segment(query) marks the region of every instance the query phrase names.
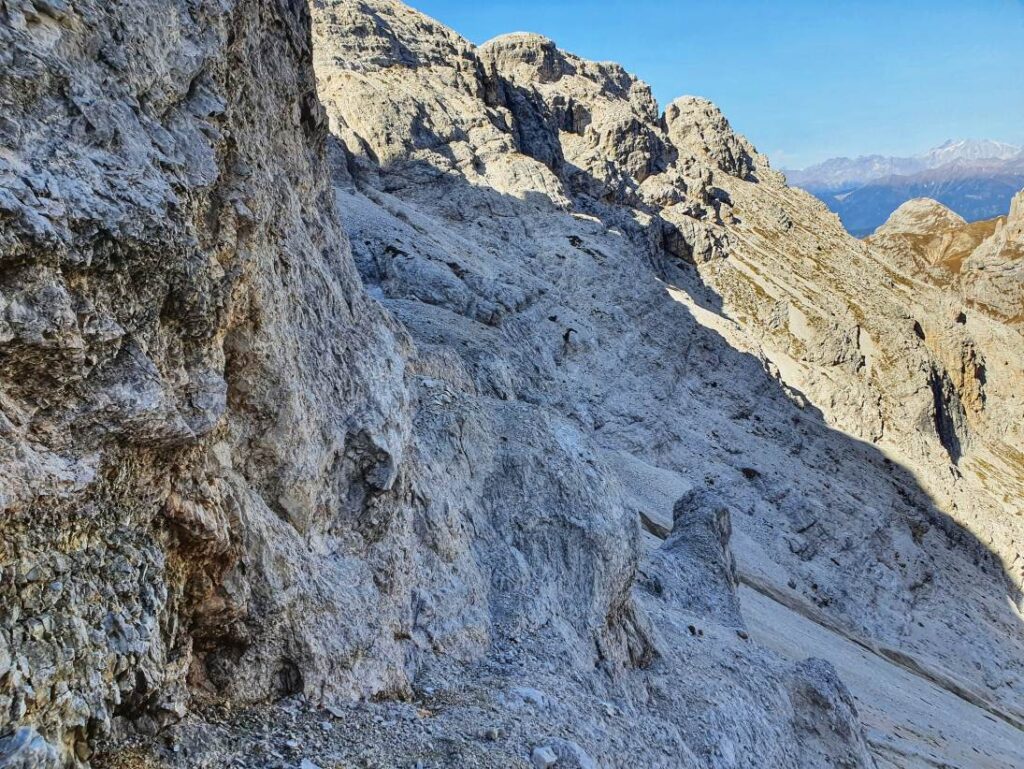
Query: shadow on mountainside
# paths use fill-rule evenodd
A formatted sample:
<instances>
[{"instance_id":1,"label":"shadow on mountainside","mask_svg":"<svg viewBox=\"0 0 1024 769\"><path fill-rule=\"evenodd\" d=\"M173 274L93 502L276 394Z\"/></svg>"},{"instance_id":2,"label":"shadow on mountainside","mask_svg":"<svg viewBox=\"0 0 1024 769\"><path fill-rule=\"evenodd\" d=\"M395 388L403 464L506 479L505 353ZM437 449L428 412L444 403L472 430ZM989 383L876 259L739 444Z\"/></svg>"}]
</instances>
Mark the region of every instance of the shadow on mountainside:
<instances>
[{"instance_id":1,"label":"shadow on mountainside","mask_svg":"<svg viewBox=\"0 0 1024 769\"><path fill-rule=\"evenodd\" d=\"M879 449L829 426L822 411L766 372L762 360L737 348L669 292L678 286L702 311L722 317L723 301L694 268L665 255L623 209L589 200L586 212L602 222L581 222L539 191L516 198L422 162L404 162L381 171L379 178L368 184L351 161L336 180L344 195L365 197L386 214L369 227L340 207L363 280L408 329L418 345L449 347L463 358L481 394L539 404L574 420L602 450L628 453L649 466L676 474L693 486L714 486L734 508L734 526L789 581L769 585L783 601L800 606L881 654L1021 728L1024 710L1019 691L1024 654L1020 622L1009 601L1020 607L1023 596L995 553L942 509L916 479L913 470L890 461ZM491 361L509 358L512 382L495 386ZM466 323L486 331L467 343ZM437 326L437 311L452 319L446 328Z\"/></svg>"}]
</instances>

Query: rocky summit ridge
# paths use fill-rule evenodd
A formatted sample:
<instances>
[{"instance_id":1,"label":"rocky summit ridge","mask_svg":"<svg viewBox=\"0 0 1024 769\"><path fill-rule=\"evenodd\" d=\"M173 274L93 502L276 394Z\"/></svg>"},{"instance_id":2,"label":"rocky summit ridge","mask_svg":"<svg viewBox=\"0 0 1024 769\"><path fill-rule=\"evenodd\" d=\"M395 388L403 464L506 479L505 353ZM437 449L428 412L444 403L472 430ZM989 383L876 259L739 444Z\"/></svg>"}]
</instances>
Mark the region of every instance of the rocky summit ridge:
<instances>
[{"instance_id":1,"label":"rocky summit ridge","mask_svg":"<svg viewBox=\"0 0 1024 769\"><path fill-rule=\"evenodd\" d=\"M1021 199L1003 221L969 226L933 203L914 202L865 243L851 238L823 204L787 183L709 101L684 96L660 111L648 87L616 64L585 61L540 36L514 33L478 46L395 0L140 0L130 5L81 0L8 0L0 5L0 382L3 526L0 532L0 767L701 767L1012 767L1024 765L1024 635L1021 631L1024 341L1019 320Z\"/></svg>"}]
</instances>

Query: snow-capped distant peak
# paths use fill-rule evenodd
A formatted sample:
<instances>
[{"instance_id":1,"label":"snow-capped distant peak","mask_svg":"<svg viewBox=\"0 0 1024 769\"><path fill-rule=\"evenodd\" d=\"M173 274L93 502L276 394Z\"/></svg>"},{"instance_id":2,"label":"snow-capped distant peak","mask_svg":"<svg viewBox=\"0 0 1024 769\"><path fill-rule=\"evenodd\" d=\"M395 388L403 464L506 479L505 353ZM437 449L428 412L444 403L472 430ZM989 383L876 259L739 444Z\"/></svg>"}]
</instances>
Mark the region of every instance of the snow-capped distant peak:
<instances>
[{"instance_id":1,"label":"snow-capped distant peak","mask_svg":"<svg viewBox=\"0 0 1024 769\"><path fill-rule=\"evenodd\" d=\"M1008 160L1024 153L1024 148L1008 143L992 140L959 139L961 140L950 140L918 156L922 160L931 168L959 161L1000 160Z\"/></svg>"}]
</instances>

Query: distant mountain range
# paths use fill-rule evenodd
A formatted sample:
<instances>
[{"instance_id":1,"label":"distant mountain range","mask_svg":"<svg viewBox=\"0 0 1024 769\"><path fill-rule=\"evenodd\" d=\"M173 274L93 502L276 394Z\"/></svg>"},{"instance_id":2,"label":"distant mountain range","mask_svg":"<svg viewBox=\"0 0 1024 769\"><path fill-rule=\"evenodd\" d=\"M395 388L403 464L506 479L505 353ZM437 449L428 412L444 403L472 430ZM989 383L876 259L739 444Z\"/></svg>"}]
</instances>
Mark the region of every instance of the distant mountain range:
<instances>
[{"instance_id":1,"label":"distant mountain range","mask_svg":"<svg viewBox=\"0 0 1024 769\"><path fill-rule=\"evenodd\" d=\"M855 158L834 158L802 170L784 171L790 184L811 192L839 215L849 232L857 236L868 235L885 222L889 215L904 202L915 198L926 197L939 201L969 221L988 219L1007 213L1012 198L1024 185L1024 147L991 140L952 140L921 154L909 157L863 156Z\"/></svg>"}]
</instances>

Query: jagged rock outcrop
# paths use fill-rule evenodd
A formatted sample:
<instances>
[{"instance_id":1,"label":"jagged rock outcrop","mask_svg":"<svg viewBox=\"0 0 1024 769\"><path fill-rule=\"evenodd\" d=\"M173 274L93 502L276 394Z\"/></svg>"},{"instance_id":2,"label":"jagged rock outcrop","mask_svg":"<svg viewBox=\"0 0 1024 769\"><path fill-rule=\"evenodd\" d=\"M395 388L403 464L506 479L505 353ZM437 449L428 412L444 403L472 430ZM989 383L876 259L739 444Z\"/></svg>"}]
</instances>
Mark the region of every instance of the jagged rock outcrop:
<instances>
[{"instance_id":1,"label":"jagged rock outcrop","mask_svg":"<svg viewBox=\"0 0 1024 769\"><path fill-rule=\"evenodd\" d=\"M739 179L750 180L755 172L755 160L756 152L746 139L734 133L721 111L708 100L692 97L683 97L672 102L666 109L664 119L665 128L673 146L681 158L697 158L709 165ZM767 164L762 162L762 173L767 172Z\"/></svg>"},{"instance_id":2,"label":"jagged rock outcrop","mask_svg":"<svg viewBox=\"0 0 1024 769\"><path fill-rule=\"evenodd\" d=\"M821 205L791 189L706 100L680 98L661 116L648 88L617 65L588 62L535 35L512 34L478 47L395 0L313 0L279 0L119 5L11 0L0 6L0 256L3 516L0 551L0 766L77 765L96 758L105 766L350 765L504 766L711 767L868 767L948 737L872 725L904 717L879 701L856 701L831 664L792 647L765 646L745 617L742 591L754 587L784 617L800 616L956 697L964 727L996 715L1000 738L1024 721L1016 532L1010 519L1016 470L990 458L1018 440L992 416L1016 408L1002 380L971 391L977 373L936 345L929 305L916 318L881 249L851 241ZM971 461L995 468L983 484Z\"/></svg>"},{"instance_id":3,"label":"jagged rock outcrop","mask_svg":"<svg viewBox=\"0 0 1024 769\"><path fill-rule=\"evenodd\" d=\"M994 232L965 261L962 267L964 293L968 304L976 306L1018 327L1024 327L1024 190L1014 198L1007 218L998 221Z\"/></svg>"},{"instance_id":4,"label":"jagged rock outcrop","mask_svg":"<svg viewBox=\"0 0 1024 769\"><path fill-rule=\"evenodd\" d=\"M4 9L4 138L4 468L2 761L9 766L84 763L98 744L157 731L204 701L244 704L301 693L318 703L407 693L425 655L449 665L478 660L500 642L540 636L531 652L538 665L556 654L573 669L631 670L651 664L651 631L630 594L638 528L622 504L618 484L577 428L557 414L478 392L464 362L443 349L414 354L405 334L360 288L337 219L323 164L324 120L313 90L305 6L300 3L244 3L181 8L169 25L151 4L110 12L95 5L7 4ZM780 758L801 751L781 716ZM771 691L780 675L766 672L756 684ZM513 372L496 359L496 383Z\"/></svg>"}]
</instances>

